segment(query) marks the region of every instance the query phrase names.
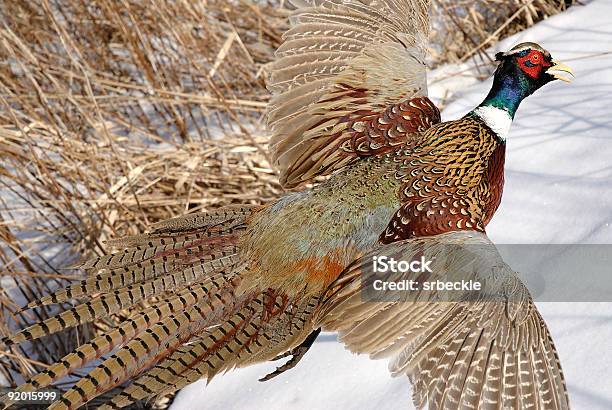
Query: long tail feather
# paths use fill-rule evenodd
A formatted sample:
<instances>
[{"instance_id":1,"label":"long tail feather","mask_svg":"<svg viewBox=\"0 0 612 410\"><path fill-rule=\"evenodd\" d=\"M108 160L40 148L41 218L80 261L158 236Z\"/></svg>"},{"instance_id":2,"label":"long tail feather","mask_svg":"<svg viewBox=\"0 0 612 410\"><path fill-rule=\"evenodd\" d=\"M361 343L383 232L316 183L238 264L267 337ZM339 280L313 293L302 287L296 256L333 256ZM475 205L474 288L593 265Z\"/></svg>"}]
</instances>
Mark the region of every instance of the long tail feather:
<instances>
[{"instance_id":1,"label":"long tail feather","mask_svg":"<svg viewBox=\"0 0 612 410\"><path fill-rule=\"evenodd\" d=\"M155 296L160 298L149 307L136 313L132 318L78 348L20 387L23 392L48 386L93 361L111 354L66 392L50 409L75 409L104 393L127 381L135 379L104 408L117 408L142 399L147 399L172 392L200 378L211 379L221 371L271 359L299 345L312 331L312 317L319 301L314 297L291 296L272 290L245 290L239 284L250 268L240 257L239 237L246 228L251 208L240 207L207 215L199 214L178 218L155 226L152 233L114 241L112 245L126 246L126 250L87 261L81 267L93 271L96 275L46 297L28 307L78 300L86 301L45 321L33 325L3 340L7 344L18 343L103 317L134 306ZM0 400L6 405L12 404L3 396Z\"/></svg>"},{"instance_id":2,"label":"long tail feather","mask_svg":"<svg viewBox=\"0 0 612 410\"><path fill-rule=\"evenodd\" d=\"M170 354L194 335L206 327L216 323L238 304L245 303L235 299L232 291L229 289L216 294L217 297L205 303L198 304L189 309L170 316L153 326L145 330L80 380L62 396L60 400L48 409L75 409L102 393L109 390L131 378Z\"/></svg>"},{"instance_id":3,"label":"long tail feather","mask_svg":"<svg viewBox=\"0 0 612 410\"><path fill-rule=\"evenodd\" d=\"M312 331L309 320L317 303L315 298L292 302L277 295L263 294L200 340L180 348L165 360L140 377L112 399L106 409L123 407L138 400L144 400L169 394L191 383L203 378L209 381L220 372L253 363L272 359L279 353L295 347Z\"/></svg>"},{"instance_id":4,"label":"long tail feather","mask_svg":"<svg viewBox=\"0 0 612 410\"><path fill-rule=\"evenodd\" d=\"M236 245L230 245L214 251L205 251L184 253L184 247L176 252L183 252L182 259L177 262L176 260L168 261L164 254L157 259L152 259L147 262L115 269L107 273L100 274L60 290L37 301L31 302L26 309L53 304L61 303L76 299L91 299L91 295L125 288L131 285L140 284L159 277L173 279L177 279L182 275L191 276L190 280L185 279L185 284L196 279L201 275L207 274L219 269L226 269L238 263L237 249ZM197 259L201 262L198 267L185 266L190 263Z\"/></svg>"},{"instance_id":5,"label":"long tail feather","mask_svg":"<svg viewBox=\"0 0 612 410\"><path fill-rule=\"evenodd\" d=\"M107 317L124 309L131 307L140 302L169 290L179 290L188 284L193 282L204 273L223 269L236 263L237 256L232 255L227 257L230 263L222 258L194 267L187 269L149 281L129 286L95 298L91 301L81 304L58 315L50 318L40 323L30 326L5 340L4 344L9 345L38 338L97 319Z\"/></svg>"},{"instance_id":6,"label":"long tail feather","mask_svg":"<svg viewBox=\"0 0 612 410\"><path fill-rule=\"evenodd\" d=\"M232 206L208 213L195 213L174 218L154 224L152 233L131 236L107 241L108 245L117 248L126 248L119 252L99 257L87 258L69 268L96 269L113 269L126 266L147 260L165 252L170 254L172 250L214 243L214 237L225 237L226 244L229 236L234 236L245 229L245 220L257 206Z\"/></svg>"},{"instance_id":7,"label":"long tail feather","mask_svg":"<svg viewBox=\"0 0 612 410\"><path fill-rule=\"evenodd\" d=\"M110 270L120 268L124 268L151 260L175 260L179 261L187 255L194 253L194 250L198 252L203 252L207 250L213 250L220 245L225 245L234 244L237 239L236 233L222 232L212 236L208 236L157 246L139 246L128 248L119 252L99 257L88 259L74 266L86 270Z\"/></svg>"},{"instance_id":8,"label":"long tail feather","mask_svg":"<svg viewBox=\"0 0 612 410\"><path fill-rule=\"evenodd\" d=\"M206 212L189 214L166 220L153 225L153 233L180 232L198 229L209 228L213 226L223 226L225 228L238 225L256 209L262 207L254 205L238 205L225 207L213 212Z\"/></svg>"},{"instance_id":9,"label":"long tail feather","mask_svg":"<svg viewBox=\"0 0 612 410\"><path fill-rule=\"evenodd\" d=\"M93 271L96 275L52 294L28 306L33 307L76 300L86 301L41 323L35 324L3 340L6 346L50 334L72 326L108 316L126 308L130 308L155 296L161 298L148 307L136 312L133 317L75 350L21 386L19 390L28 391L48 386L100 357L113 353L83 378L50 408L63 409L74 408L126 381L144 374L173 355L186 353L177 350L210 336L220 338L218 331L229 331L233 316L250 304L253 296L235 294L243 269L247 268L240 259L239 238L246 228L253 207L235 207L207 214L196 214L178 218L156 225L152 233L111 241L111 245L127 247L128 249L84 262L83 268ZM5 407L11 404L6 397L0 397L0 401Z\"/></svg>"},{"instance_id":10,"label":"long tail feather","mask_svg":"<svg viewBox=\"0 0 612 410\"><path fill-rule=\"evenodd\" d=\"M193 343L183 346L178 349L164 361L154 367L128 386L119 394L112 398L107 408L117 408L124 407L136 401L149 399L163 392L170 392L183 387L181 381L185 379L183 374L192 369L199 371L199 378L209 378L216 368L212 360L217 360L224 355L230 355L235 352L229 342L234 339L239 343L247 344L254 338L258 331L252 320L256 314L261 303L261 299L256 299L214 330L210 331L208 335ZM219 356L212 355L219 351Z\"/></svg>"},{"instance_id":11,"label":"long tail feather","mask_svg":"<svg viewBox=\"0 0 612 410\"><path fill-rule=\"evenodd\" d=\"M99 336L65 356L57 363L33 377L29 382L19 387L19 391L27 391L42 388L47 386L89 362L98 358L111 351L118 346L130 340L136 335L172 314L188 308L202 300L208 298L210 294L219 290L224 284L212 280L209 284L199 284L190 286L174 297L156 304L132 318L127 320L114 329L103 335Z\"/></svg>"}]
</instances>

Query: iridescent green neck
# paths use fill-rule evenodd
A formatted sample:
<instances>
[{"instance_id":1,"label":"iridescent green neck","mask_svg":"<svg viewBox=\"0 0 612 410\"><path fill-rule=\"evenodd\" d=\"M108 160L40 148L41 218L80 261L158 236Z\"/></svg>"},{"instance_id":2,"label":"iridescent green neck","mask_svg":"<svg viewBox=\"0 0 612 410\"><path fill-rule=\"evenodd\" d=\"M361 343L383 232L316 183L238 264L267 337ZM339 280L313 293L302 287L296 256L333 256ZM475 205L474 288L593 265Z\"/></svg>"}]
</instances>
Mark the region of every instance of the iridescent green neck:
<instances>
[{"instance_id":1,"label":"iridescent green neck","mask_svg":"<svg viewBox=\"0 0 612 410\"><path fill-rule=\"evenodd\" d=\"M511 118L513 118L522 100L533 92L528 81L525 77L524 73L520 72L516 67L509 65L501 65L495 74L493 85L489 93L480 106L490 106L504 110L508 112Z\"/></svg>"}]
</instances>

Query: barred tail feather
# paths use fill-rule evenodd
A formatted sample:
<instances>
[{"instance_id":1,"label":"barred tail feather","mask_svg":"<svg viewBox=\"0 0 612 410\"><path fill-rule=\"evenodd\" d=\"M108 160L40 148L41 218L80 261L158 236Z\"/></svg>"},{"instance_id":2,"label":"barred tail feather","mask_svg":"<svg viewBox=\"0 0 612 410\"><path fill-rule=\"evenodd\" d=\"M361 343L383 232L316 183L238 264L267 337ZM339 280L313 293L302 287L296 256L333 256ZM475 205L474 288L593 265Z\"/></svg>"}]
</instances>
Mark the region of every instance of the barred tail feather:
<instances>
[{"instance_id":1,"label":"barred tail feather","mask_svg":"<svg viewBox=\"0 0 612 410\"><path fill-rule=\"evenodd\" d=\"M222 324L191 344L182 346L166 359L141 376L112 399L109 404L100 409L120 408L139 400L148 400L158 396L164 396L200 379L210 380L218 373L257 362L269 360L301 343L312 330L310 318L316 305L316 299L291 301L279 295L268 292L254 299Z\"/></svg>"},{"instance_id":2,"label":"barred tail feather","mask_svg":"<svg viewBox=\"0 0 612 410\"><path fill-rule=\"evenodd\" d=\"M288 304L271 320L265 316L257 320L249 322L243 322L242 326L236 328L234 336L218 346L216 350L207 351L205 357L209 360L194 360L192 365L181 373L181 377L166 385L165 389L156 394L162 396L169 394L203 378L209 381L220 372L230 370L236 367L242 367L252 364L272 360L280 354L288 351L299 345L314 329L312 325L312 316L316 302L316 298L299 302L296 309Z\"/></svg>"},{"instance_id":3,"label":"barred tail feather","mask_svg":"<svg viewBox=\"0 0 612 410\"><path fill-rule=\"evenodd\" d=\"M181 248L175 248L157 253L147 263L137 262L134 266L131 259L125 261L126 265L116 267L107 274L101 274L93 278L59 291L27 306L28 308L55 303L62 303L82 296L90 300L41 323L33 325L10 337L3 339L4 344L9 345L41 337L71 327L110 315L146 299L171 289L176 290L221 270L230 270L239 263L237 237L233 234L216 237L213 246L208 239L207 245L197 241ZM103 293L99 297L90 298L94 293Z\"/></svg>"},{"instance_id":4,"label":"barred tail feather","mask_svg":"<svg viewBox=\"0 0 612 410\"><path fill-rule=\"evenodd\" d=\"M75 299L90 300L43 322L34 325L5 340L10 345L112 314L155 296L164 296L150 307L135 314L132 318L75 350L19 388L24 391L45 387L94 360L114 352L67 391L50 409L75 409L132 378L137 380L129 385L104 408L117 408L139 400L169 393L201 378L209 380L222 371L270 359L299 345L312 331L312 315L318 304L317 298L291 297L273 290L244 292L239 285L248 266L240 260L238 235L245 227L249 213L244 207L233 211L224 211L212 216L196 215L180 218L156 226L152 234L133 237L113 243L128 246L129 250L88 261L83 267L100 271L96 276L57 292L42 300L38 304L59 303ZM168 237L181 240L162 244ZM5 406L12 404L3 398Z\"/></svg>"},{"instance_id":5,"label":"barred tail feather","mask_svg":"<svg viewBox=\"0 0 612 410\"><path fill-rule=\"evenodd\" d=\"M212 251L220 247L236 243L238 236L237 232L223 232L217 233L213 236L207 236L198 238L199 234L193 239L185 240L168 245L152 246L139 246L132 248L128 248L122 251L100 257L89 259L79 264L74 266L85 270L98 271L102 270L107 271L121 268L125 268L151 261L168 260L180 262L186 255L208 251Z\"/></svg>"},{"instance_id":6,"label":"barred tail feather","mask_svg":"<svg viewBox=\"0 0 612 410\"><path fill-rule=\"evenodd\" d=\"M261 303L261 299L257 298L219 326L191 344L182 346L166 359L141 376L128 386L120 393L112 398L109 404L101 409L119 408L126 406L136 401L149 399L159 395L167 394L179 389L190 383L184 378L184 373L194 370L198 373L197 379L204 378L210 380L219 369L215 365L219 364L220 357L225 364L228 356L238 352L231 347L232 344L249 344L258 331L258 327L254 324L253 320Z\"/></svg>"},{"instance_id":7,"label":"barred tail feather","mask_svg":"<svg viewBox=\"0 0 612 410\"><path fill-rule=\"evenodd\" d=\"M210 214L196 214L178 218L156 225L152 233L115 241L111 245L128 246L127 250L85 262L82 268L98 271L96 275L52 294L27 307L32 307L81 299L88 300L41 323L35 324L3 340L8 345L43 336L83 323L107 316L156 296L162 298L123 323L75 350L18 388L23 391L45 387L87 364L115 350L114 354L106 359L73 387L51 408L60 409L76 408L104 392L129 379L145 373L174 354L188 341L216 333L211 327L225 328L233 316L250 303L253 296L235 294L244 266L239 256L238 238L245 229L252 207L235 207ZM5 406L12 404L3 396L0 401Z\"/></svg>"},{"instance_id":8,"label":"barred tail feather","mask_svg":"<svg viewBox=\"0 0 612 410\"><path fill-rule=\"evenodd\" d=\"M184 343L208 326L215 324L230 311L234 310L234 304L239 306L245 301L237 300L230 289L216 294L214 298L198 304L186 310L170 316L153 326L146 329L81 379L48 409L76 409L100 394L105 392L133 377L168 356Z\"/></svg>"},{"instance_id":9,"label":"barred tail feather","mask_svg":"<svg viewBox=\"0 0 612 410\"><path fill-rule=\"evenodd\" d=\"M110 247L126 251L126 249L143 249L149 247L166 247L166 249L177 248L183 244L192 241L204 240L210 238L237 233L245 229L244 220L240 219L232 219L214 225L198 229L188 230L183 229L176 232L154 232L108 240L104 243Z\"/></svg>"},{"instance_id":10,"label":"barred tail feather","mask_svg":"<svg viewBox=\"0 0 612 410\"><path fill-rule=\"evenodd\" d=\"M131 307L140 302L169 290L179 290L198 279L203 272L219 270L228 267L227 262L222 259L212 261L208 264L190 268L150 281L129 286L95 298L88 302L81 304L58 315L50 318L38 324L33 325L3 341L7 345L13 344L42 337L56 332L101 318L107 317L124 309ZM235 263L236 255L230 255L230 260ZM206 278L205 283L212 279Z\"/></svg>"},{"instance_id":11,"label":"barred tail feather","mask_svg":"<svg viewBox=\"0 0 612 410\"><path fill-rule=\"evenodd\" d=\"M168 261L162 254L159 260L150 260L131 267L127 266L115 269L107 273L103 273L62 289L29 304L23 310L46 305L62 303L77 299L90 299L92 295L128 287L130 285L142 284L152 279L161 277L165 283L169 279L175 280L181 276L186 275L192 279L183 279L183 284L197 279L202 274L208 274L217 270L231 267L238 262L236 245L230 245L213 251L209 250L189 251L189 247L176 249L175 254L182 254L182 259L178 261ZM196 261L201 263L197 266L185 266Z\"/></svg>"},{"instance_id":12,"label":"barred tail feather","mask_svg":"<svg viewBox=\"0 0 612 410\"><path fill-rule=\"evenodd\" d=\"M119 252L99 257L87 258L70 267L88 270L109 270L131 265L148 260L166 252L174 256L180 257L170 251L220 243L228 243L230 238L234 239L234 244L237 235L245 229L246 218L257 207L253 206L226 207L210 213L196 213L178 217L155 224L151 233L133 236L107 241L107 244L115 248L126 248ZM214 238L224 237L223 241Z\"/></svg>"},{"instance_id":13,"label":"barred tail feather","mask_svg":"<svg viewBox=\"0 0 612 410\"><path fill-rule=\"evenodd\" d=\"M158 323L169 315L188 308L218 292L221 288L225 286L226 282L211 281L210 285L199 284L190 286L175 296L154 305L148 309L127 320L117 327L102 335L95 338L88 343L78 348L74 352L70 353L49 368L36 375L27 383L19 387L19 391L27 391L42 388L47 386L89 362L98 358L111 351L118 346L128 341L141 332Z\"/></svg>"},{"instance_id":14,"label":"barred tail feather","mask_svg":"<svg viewBox=\"0 0 612 410\"><path fill-rule=\"evenodd\" d=\"M222 208L212 212L205 212L189 214L165 220L157 223L153 225L153 233L157 234L171 232L180 232L198 229L210 228L215 226L228 228L241 224L255 210L262 206L252 205L236 205Z\"/></svg>"}]
</instances>

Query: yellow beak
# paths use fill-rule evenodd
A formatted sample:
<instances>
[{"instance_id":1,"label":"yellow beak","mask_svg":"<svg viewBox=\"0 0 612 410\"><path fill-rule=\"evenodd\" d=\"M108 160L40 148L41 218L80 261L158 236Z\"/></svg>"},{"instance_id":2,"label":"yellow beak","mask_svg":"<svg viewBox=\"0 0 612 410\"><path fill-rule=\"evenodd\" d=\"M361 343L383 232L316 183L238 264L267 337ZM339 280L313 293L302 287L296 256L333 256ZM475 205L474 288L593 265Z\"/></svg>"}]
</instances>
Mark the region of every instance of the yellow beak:
<instances>
[{"instance_id":1,"label":"yellow beak","mask_svg":"<svg viewBox=\"0 0 612 410\"><path fill-rule=\"evenodd\" d=\"M551 75L555 78L566 82L570 82L573 80L567 76L562 74L568 74L574 77L574 74L571 68L563 63L552 61L553 66L547 69L546 72Z\"/></svg>"}]
</instances>

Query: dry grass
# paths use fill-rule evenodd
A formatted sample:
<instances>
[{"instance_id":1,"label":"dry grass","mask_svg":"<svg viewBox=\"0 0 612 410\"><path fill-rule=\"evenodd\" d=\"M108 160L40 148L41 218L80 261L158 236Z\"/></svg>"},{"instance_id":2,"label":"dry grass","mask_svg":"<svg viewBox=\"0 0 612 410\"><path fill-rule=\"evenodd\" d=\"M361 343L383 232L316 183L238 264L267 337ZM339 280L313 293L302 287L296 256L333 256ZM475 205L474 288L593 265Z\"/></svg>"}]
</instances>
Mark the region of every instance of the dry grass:
<instances>
[{"instance_id":1,"label":"dry grass","mask_svg":"<svg viewBox=\"0 0 612 410\"><path fill-rule=\"evenodd\" d=\"M433 0L432 16L433 26L431 55L436 63L445 62L462 62L470 58L476 58L483 63L490 63L492 57L486 54L486 48L494 44L499 40L529 27L541 20L558 13L578 2L577 0Z\"/></svg>"},{"instance_id":2,"label":"dry grass","mask_svg":"<svg viewBox=\"0 0 612 410\"><path fill-rule=\"evenodd\" d=\"M262 64L269 61L279 42L287 11L268 6L243 3L230 8L225 1L193 2L154 2L157 8L140 1L61 2L39 1L2 4L3 22L0 33L0 227L0 262L3 276L0 297L3 334L30 321L47 317L51 312L44 310L15 315L19 306L74 278L78 273L58 269L78 253L105 253L104 239L144 230L152 222L192 210L206 209L234 202L261 202L275 198L280 190L263 154L266 145L259 121L268 97L259 71ZM71 350L99 329L83 328L0 354L0 372L13 385ZM108 327L108 322L97 322L94 327Z\"/></svg>"},{"instance_id":3,"label":"dry grass","mask_svg":"<svg viewBox=\"0 0 612 410\"><path fill-rule=\"evenodd\" d=\"M260 122L268 96L261 73L263 65L270 61L287 25L284 1L212 0L205 1L133 0L38 0L0 3L0 262L2 269L0 296L1 334L53 313L46 310L15 314L19 306L78 276L78 273L59 269L79 253L105 253L104 239L141 231L153 222L190 211L206 209L234 202L264 203L279 195L280 189L266 159L266 137ZM476 56L486 63L485 48L497 40L567 7L567 0L436 0L434 10L433 63L464 60ZM90 334L110 325L112 321L102 321L84 328L0 353L0 373L11 385L19 382L88 338Z\"/></svg>"}]
</instances>

